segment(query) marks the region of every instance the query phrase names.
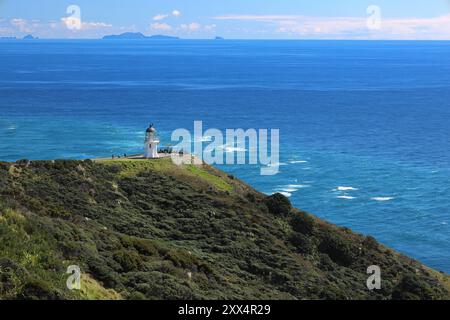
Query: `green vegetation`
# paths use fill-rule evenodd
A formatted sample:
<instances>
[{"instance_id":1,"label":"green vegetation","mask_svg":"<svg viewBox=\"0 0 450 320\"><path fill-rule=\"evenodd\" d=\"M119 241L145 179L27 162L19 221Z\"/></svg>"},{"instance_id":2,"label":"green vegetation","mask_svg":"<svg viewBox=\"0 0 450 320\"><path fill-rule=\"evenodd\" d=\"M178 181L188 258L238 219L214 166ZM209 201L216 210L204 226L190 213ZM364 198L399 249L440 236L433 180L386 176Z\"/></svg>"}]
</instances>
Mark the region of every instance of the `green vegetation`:
<instances>
[{"instance_id":1,"label":"green vegetation","mask_svg":"<svg viewBox=\"0 0 450 320\"><path fill-rule=\"evenodd\" d=\"M232 186L219 176L215 175L201 167L200 166L188 165L187 167L186 165L187 171L193 173L195 177L196 176L207 181L217 188L217 189L225 191L230 191L232 190Z\"/></svg>"},{"instance_id":2,"label":"green vegetation","mask_svg":"<svg viewBox=\"0 0 450 320\"><path fill-rule=\"evenodd\" d=\"M288 199L279 194L268 197L257 192L237 179L209 166L174 166L170 159L146 160L117 159L93 161L24 161L0 164L0 299L449 299L449 278L385 247L373 239L327 223L307 213L293 208ZM366 289L367 269L369 265L379 265L382 270L382 289L377 291ZM81 291L66 289L67 269L69 265L78 265L82 272Z\"/></svg>"}]
</instances>

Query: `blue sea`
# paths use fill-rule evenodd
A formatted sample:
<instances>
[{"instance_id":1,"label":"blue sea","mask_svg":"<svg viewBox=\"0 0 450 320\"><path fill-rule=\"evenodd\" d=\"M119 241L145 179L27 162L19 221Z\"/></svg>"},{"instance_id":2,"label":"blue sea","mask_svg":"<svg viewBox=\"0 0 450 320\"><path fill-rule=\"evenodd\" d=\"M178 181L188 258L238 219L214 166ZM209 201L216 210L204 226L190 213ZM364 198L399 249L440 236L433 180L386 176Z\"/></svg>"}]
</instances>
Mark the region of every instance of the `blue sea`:
<instances>
[{"instance_id":1,"label":"blue sea","mask_svg":"<svg viewBox=\"0 0 450 320\"><path fill-rule=\"evenodd\" d=\"M265 193L282 192L297 206L329 221L375 237L380 241L439 270L450 272L450 42L280 41L209 41L205 40L155 41L50 41L0 41L0 160L109 157L113 154L141 153L145 127L154 122L165 145L169 144L172 130L179 128L192 129L194 120L202 120L204 128L280 128L280 174L273 176L260 176L259 166L219 166Z\"/></svg>"}]
</instances>

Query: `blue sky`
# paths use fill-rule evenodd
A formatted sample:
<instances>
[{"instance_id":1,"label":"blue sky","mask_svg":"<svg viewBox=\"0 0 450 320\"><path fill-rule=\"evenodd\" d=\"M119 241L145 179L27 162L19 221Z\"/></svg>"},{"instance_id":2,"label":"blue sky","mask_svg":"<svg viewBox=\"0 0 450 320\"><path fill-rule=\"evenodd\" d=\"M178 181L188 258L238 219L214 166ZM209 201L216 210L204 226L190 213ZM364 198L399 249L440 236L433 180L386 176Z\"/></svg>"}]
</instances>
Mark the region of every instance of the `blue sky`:
<instances>
[{"instance_id":1,"label":"blue sky","mask_svg":"<svg viewBox=\"0 0 450 320\"><path fill-rule=\"evenodd\" d=\"M163 34L174 35L186 38L211 38L217 35L228 38L273 39L450 39L450 0L319 0L133 0L38 0L0 0L0 36L21 36L31 34L44 38L97 38L107 34L115 34L127 31L140 32L147 34ZM79 9L67 11L68 5L76 5Z\"/></svg>"}]
</instances>

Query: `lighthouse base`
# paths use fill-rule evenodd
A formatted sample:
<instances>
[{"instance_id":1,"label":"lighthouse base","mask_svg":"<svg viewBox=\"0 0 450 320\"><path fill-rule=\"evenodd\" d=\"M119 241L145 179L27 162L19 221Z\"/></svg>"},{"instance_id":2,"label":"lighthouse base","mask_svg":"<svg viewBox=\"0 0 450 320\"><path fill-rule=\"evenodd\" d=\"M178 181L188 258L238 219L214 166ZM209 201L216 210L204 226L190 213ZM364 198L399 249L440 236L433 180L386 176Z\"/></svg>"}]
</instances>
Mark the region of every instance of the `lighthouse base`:
<instances>
[{"instance_id":1,"label":"lighthouse base","mask_svg":"<svg viewBox=\"0 0 450 320\"><path fill-rule=\"evenodd\" d=\"M160 157L158 153L157 154L156 150L152 151L150 151L145 153L144 156L144 158L150 159L154 158L158 158Z\"/></svg>"}]
</instances>

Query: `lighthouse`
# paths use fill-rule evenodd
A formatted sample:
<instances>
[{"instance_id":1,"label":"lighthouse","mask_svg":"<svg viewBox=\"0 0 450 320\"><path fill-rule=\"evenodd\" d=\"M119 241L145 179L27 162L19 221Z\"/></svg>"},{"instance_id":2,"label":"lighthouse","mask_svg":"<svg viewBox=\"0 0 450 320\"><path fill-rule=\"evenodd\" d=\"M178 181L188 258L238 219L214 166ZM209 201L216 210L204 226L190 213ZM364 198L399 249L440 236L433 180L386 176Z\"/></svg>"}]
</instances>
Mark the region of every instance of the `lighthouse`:
<instances>
[{"instance_id":1,"label":"lighthouse","mask_svg":"<svg viewBox=\"0 0 450 320\"><path fill-rule=\"evenodd\" d=\"M153 125L152 123L146 130L146 134L144 146L144 157L148 159L155 158L159 158L158 151L157 153L157 148L160 142L156 134L156 130Z\"/></svg>"}]
</instances>

